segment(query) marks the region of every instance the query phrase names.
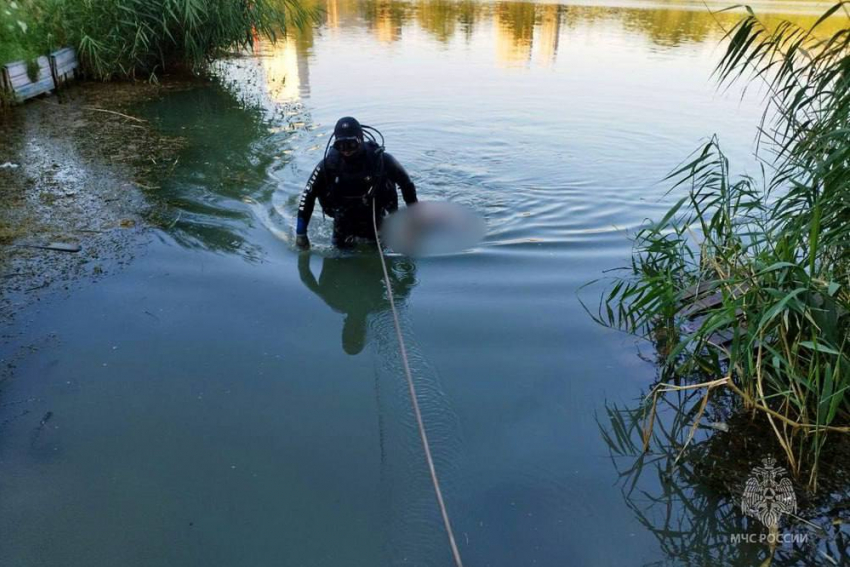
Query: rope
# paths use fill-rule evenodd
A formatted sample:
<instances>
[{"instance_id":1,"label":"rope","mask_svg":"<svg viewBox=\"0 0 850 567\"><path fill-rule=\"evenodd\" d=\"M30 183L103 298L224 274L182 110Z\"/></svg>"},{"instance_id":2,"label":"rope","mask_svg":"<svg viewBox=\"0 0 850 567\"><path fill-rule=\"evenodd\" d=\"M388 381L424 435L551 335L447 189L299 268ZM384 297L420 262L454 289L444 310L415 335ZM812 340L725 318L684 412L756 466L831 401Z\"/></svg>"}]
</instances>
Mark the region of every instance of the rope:
<instances>
[{"instance_id":1,"label":"rope","mask_svg":"<svg viewBox=\"0 0 850 567\"><path fill-rule=\"evenodd\" d=\"M383 270L383 274L393 318L404 370L406 377L410 396L430 474L453 556L456 567L463 567L462 562L441 490L418 402L405 344L402 333L391 284L377 226L376 200L373 196L372 203L373 225L377 247Z\"/></svg>"}]
</instances>

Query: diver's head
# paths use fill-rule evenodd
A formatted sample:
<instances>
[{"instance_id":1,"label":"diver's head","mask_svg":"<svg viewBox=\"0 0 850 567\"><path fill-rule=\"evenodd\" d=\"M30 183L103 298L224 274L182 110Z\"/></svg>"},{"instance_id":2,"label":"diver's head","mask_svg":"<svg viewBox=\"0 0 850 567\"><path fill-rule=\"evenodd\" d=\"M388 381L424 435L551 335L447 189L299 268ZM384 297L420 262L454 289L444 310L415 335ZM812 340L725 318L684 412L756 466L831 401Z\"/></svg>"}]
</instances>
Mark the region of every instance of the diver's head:
<instances>
[{"instance_id":1,"label":"diver's head","mask_svg":"<svg viewBox=\"0 0 850 567\"><path fill-rule=\"evenodd\" d=\"M338 120L334 129L334 142L333 147L346 159L350 158L358 154L362 147L363 143L363 130L359 122L354 117L344 117Z\"/></svg>"},{"instance_id":2,"label":"diver's head","mask_svg":"<svg viewBox=\"0 0 850 567\"><path fill-rule=\"evenodd\" d=\"M343 350L349 355L357 355L362 351L366 343L367 321L365 314L360 314L348 313L344 320L342 332L342 342Z\"/></svg>"}]
</instances>

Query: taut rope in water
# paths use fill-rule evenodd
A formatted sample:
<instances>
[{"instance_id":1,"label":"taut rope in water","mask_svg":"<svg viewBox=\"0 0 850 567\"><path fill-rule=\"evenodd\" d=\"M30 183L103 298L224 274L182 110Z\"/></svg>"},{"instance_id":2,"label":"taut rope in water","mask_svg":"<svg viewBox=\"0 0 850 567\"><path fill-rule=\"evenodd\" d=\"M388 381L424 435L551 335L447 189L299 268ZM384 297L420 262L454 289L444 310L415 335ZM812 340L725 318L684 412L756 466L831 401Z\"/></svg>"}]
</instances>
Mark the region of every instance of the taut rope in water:
<instances>
[{"instance_id":1,"label":"taut rope in water","mask_svg":"<svg viewBox=\"0 0 850 567\"><path fill-rule=\"evenodd\" d=\"M432 481L456 567L463 567L462 562L441 490L418 402L416 391L411 372L405 344L402 333L398 314L395 304L392 288L378 230L375 198L373 196L372 201L373 225L377 247L382 266L384 279L391 309L410 396Z\"/></svg>"}]
</instances>

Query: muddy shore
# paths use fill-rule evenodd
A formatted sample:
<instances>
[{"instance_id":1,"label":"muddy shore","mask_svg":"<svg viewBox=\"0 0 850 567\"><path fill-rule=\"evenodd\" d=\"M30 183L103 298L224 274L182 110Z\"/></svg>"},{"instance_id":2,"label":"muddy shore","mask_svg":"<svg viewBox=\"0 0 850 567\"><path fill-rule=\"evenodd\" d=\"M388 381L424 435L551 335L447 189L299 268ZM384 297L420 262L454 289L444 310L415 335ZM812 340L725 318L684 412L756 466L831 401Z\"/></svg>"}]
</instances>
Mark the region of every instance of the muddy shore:
<instances>
[{"instance_id":1,"label":"muddy shore","mask_svg":"<svg viewBox=\"0 0 850 567\"><path fill-rule=\"evenodd\" d=\"M181 140L158 135L148 122L134 114L135 108L171 89L187 88L187 82L177 81L157 85L80 83L51 96L37 99L0 113L0 129L3 133L0 150L0 311L3 315L3 341L21 333L23 322L15 320L22 309L50 295L68 293L74 286L95 282L105 274L115 271L141 252L147 229L157 216L144 191L151 191L175 161ZM80 249L75 252L56 248Z\"/></svg>"},{"instance_id":2,"label":"muddy shore","mask_svg":"<svg viewBox=\"0 0 850 567\"><path fill-rule=\"evenodd\" d=\"M161 136L146 120L135 115L135 109L171 90L190 88L192 81L174 80L155 85L146 83L76 83L52 96L42 97L0 113L0 246L0 342L4 346L0 360L0 382L12 376L19 360L51 340L50 336L29 336L26 309L45 309L54 298L66 297L82 286L95 284L99 279L122 268L143 251L159 215L150 194L172 167L183 140Z\"/></svg>"}]
</instances>

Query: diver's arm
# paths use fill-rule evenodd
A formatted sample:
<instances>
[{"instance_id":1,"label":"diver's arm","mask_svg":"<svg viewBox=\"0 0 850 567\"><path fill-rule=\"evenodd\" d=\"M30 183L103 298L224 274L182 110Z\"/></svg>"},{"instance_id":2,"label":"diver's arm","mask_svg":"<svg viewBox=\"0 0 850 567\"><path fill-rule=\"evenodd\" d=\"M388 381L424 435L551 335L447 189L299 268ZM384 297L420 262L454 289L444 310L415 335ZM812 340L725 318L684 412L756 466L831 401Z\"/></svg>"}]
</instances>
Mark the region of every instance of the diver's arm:
<instances>
[{"instance_id":1,"label":"diver's arm","mask_svg":"<svg viewBox=\"0 0 850 567\"><path fill-rule=\"evenodd\" d=\"M384 153L384 165L386 173L390 181L391 181L400 187L404 201L408 206L417 202L416 187L401 164L389 153Z\"/></svg>"},{"instance_id":2,"label":"diver's arm","mask_svg":"<svg viewBox=\"0 0 850 567\"><path fill-rule=\"evenodd\" d=\"M316 198L325 191L324 160L317 165L313 171L301 196L297 215L296 236L306 236L308 226L315 204Z\"/></svg>"},{"instance_id":3,"label":"diver's arm","mask_svg":"<svg viewBox=\"0 0 850 567\"><path fill-rule=\"evenodd\" d=\"M299 255L298 262L298 269L300 278L302 282L308 289L317 294L319 294L319 285L310 267L310 260L311 254L308 252Z\"/></svg>"}]
</instances>

